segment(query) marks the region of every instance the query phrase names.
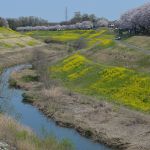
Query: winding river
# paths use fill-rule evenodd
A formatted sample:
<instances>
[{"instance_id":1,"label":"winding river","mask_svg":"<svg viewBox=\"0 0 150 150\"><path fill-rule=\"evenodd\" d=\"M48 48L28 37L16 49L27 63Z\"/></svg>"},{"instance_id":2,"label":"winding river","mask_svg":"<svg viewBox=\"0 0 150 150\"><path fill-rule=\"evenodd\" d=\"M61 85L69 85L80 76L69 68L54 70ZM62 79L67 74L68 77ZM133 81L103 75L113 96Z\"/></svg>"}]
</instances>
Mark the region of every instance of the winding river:
<instances>
[{"instance_id":1,"label":"winding river","mask_svg":"<svg viewBox=\"0 0 150 150\"><path fill-rule=\"evenodd\" d=\"M101 144L93 142L93 141L82 136L73 129L64 128L64 127L57 126L53 120L49 119L40 112L39 110L32 106L28 104L22 103L22 99L23 99L22 95L24 91L23 90L13 89L9 87L9 79L12 72L16 70L20 70L28 67L32 67L29 65L19 65L21 66L17 66L9 68L5 70L4 71L0 77L0 111L5 114L15 119L21 123L22 125L30 127L38 136L42 137L47 133L54 135L58 140L65 139L66 139L70 140L73 144L76 150L110 150L110 149Z\"/></svg>"}]
</instances>

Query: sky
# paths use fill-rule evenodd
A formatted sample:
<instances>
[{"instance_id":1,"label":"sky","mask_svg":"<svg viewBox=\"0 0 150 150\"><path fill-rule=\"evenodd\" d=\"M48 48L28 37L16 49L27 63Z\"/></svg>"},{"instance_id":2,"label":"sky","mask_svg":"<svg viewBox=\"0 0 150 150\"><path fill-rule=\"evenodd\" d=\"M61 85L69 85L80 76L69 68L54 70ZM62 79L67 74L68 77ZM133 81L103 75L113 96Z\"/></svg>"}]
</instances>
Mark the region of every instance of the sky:
<instances>
[{"instance_id":1,"label":"sky","mask_svg":"<svg viewBox=\"0 0 150 150\"><path fill-rule=\"evenodd\" d=\"M1 1L0 6L0 15L1 17L10 18L16 18L22 16L37 16L45 19L51 22L55 22L64 21L65 19L65 9L67 6L68 10L68 18L70 19L74 14L74 12L78 12L79 11L82 13L94 14L98 17L105 17L109 19L110 20L114 20L119 19L120 15L124 12L128 10L139 6L142 5L147 2L150 2L150 0L0 0Z\"/></svg>"}]
</instances>

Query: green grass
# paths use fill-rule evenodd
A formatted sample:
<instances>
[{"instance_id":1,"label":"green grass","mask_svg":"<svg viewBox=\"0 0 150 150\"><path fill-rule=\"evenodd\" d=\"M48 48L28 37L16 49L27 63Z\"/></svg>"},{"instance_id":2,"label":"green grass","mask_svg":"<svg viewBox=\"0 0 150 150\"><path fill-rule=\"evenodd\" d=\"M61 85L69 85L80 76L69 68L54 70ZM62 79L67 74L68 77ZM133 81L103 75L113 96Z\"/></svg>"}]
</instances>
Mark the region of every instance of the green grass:
<instances>
[{"instance_id":1,"label":"green grass","mask_svg":"<svg viewBox=\"0 0 150 150\"><path fill-rule=\"evenodd\" d=\"M0 39L11 38L16 37L14 38L22 36L21 34L12 30L8 28L0 27Z\"/></svg>"},{"instance_id":2,"label":"green grass","mask_svg":"<svg viewBox=\"0 0 150 150\"><path fill-rule=\"evenodd\" d=\"M122 67L126 67L130 69L133 69L139 72L141 72L150 73L150 55L149 55L141 50L136 50L136 48L132 48L128 47L125 45L121 43L116 43L116 44L110 47L100 49L99 47L95 47L84 52L82 53L85 55L89 58L98 63L106 65L118 66Z\"/></svg>"},{"instance_id":3,"label":"green grass","mask_svg":"<svg viewBox=\"0 0 150 150\"><path fill-rule=\"evenodd\" d=\"M94 62L79 54L75 54L61 61L57 64L50 68L53 77L57 79L61 79L62 82L68 87L75 91L90 95L101 97L101 96L110 101L130 107L138 110L146 112L150 112L150 77L149 75L136 72L136 71L121 67L115 67L103 65Z\"/></svg>"},{"instance_id":4,"label":"green grass","mask_svg":"<svg viewBox=\"0 0 150 150\"><path fill-rule=\"evenodd\" d=\"M16 81L12 79L10 79L9 82L10 87L14 87L17 88L17 86L18 86Z\"/></svg>"},{"instance_id":5,"label":"green grass","mask_svg":"<svg viewBox=\"0 0 150 150\"><path fill-rule=\"evenodd\" d=\"M38 44L35 40L30 40L32 41L28 41L27 44L30 46L34 46Z\"/></svg>"},{"instance_id":6,"label":"green grass","mask_svg":"<svg viewBox=\"0 0 150 150\"><path fill-rule=\"evenodd\" d=\"M16 48L21 48L29 46L33 46L41 44L41 42L26 35L23 35L19 33L8 28L0 27L0 50L4 50Z\"/></svg>"},{"instance_id":7,"label":"green grass","mask_svg":"<svg viewBox=\"0 0 150 150\"><path fill-rule=\"evenodd\" d=\"M7 48L11 48L12 46L12 45L4 42L0 42L0 49L1 47L4 48L2 47Z\"/></svg>"},{"instance_id":8,"label":"green grass","mask_svg":"<svg viewBox=\"0 0 150 150\"><path fill-rule=\"evenodd\" d=\"M134 70L142 72L149 72L150 74L150 67L149 56L145 53L136 49L136 47L135 48L129 47L125 44L122 44L125 42L127 42L134 45L142 48L149 49L150 38L146 36L134 36L122 41L123 42L123 43L115 42L114 40L115 38L115 34L107 28L101 28L97 30L76 30L54 31L39 31L25 32L25 34L41 40L43 41L47 40L47 43L63 43L67 45L66 52L68 49L68 52L73 52L77 50L84 49L83 54L86 55L95 61L102 64L124 67L127 67Z\"/></svg>"},{"instance_id":9,"label":"green grass","mask_svg":"<svg viewBox=\"0 0 150 150\"><path fill-rule=\"evenodd\" d=\"M135 36L131 37L126 40L124 40L128 43L141 48L141 49L150 50L150 37L148 36Z\"/></svg>"},{"instance_id":10,"label":"green grass","mask_svg":"<svg viewBox=\"0 0 150 150\"><path fill-rule=\"evenodd\" d=\"M0 139L5 141L5 139L7 143L13 146L17 149L22 150L30 150L28 149L35 150L72 150L73 148L72 143L67 140L63 140L59 141L53 136L45 134L45 135L46 136L41 139L36 136L31 130L21 126L11 119L0 115Z\"/></svg>"},{"instance_id":11,"label":"green grass","mask_svg":"<svg viewBox=\"0 0 150 150\"><path fill-rule=\"evenodd\" d=\"M64 60L59 62L51 68L51 73L56 79L60 79L65 85L75 91L96 96L97 97L102 97L110 101L130 107L139 110L146 112L150 112L150 95L149 97L150 89L150 78L149 71L150 67L149 56L141 51L135 49L137 48L132 48L118 42L117 44L114 40L115 36L116 35L106 28L102 28L97 30L80 30L58 31L37 31L27 32L26 34L44 41L45 39L49 39L54 42L69 43L82 39L86 42L86 51L83 51L79 54L75 54ZM123 42L128 42L136 46L140 46L143 48L149 48L149 37L131 37Z\"/></svg>"},{"instance_id":12,"label":"green grass","mask_svg":"<svg viewBox=\"0 0 150 150\"><path fill-rule=\"evenodd\" d=\"M87 48L89 48L98 45L96 46L103 47L108 47L114 44L113 38L114 40L114 34L113 34L106 28L102 28L98 30L76 30L58 31L38 31L26 32L26 35L29 35L35 38L43 40L43 41L47 39L51 39L51 41L59 42L64 43L65 43L78 40L81 39L83 39L87 41Z\"/></svg>"},{"instance_id":13,"label":"green grass","mask_svg":"<svg viewBox=\"0 0 150 150\"><path fill-rule=\"evenodd\" d=\"M24 82L33 82L38 81L39 77L36 75L37 76L29 75L25 75L27 76L23 76L22 79Z\"/></svg>"}]
</instances>

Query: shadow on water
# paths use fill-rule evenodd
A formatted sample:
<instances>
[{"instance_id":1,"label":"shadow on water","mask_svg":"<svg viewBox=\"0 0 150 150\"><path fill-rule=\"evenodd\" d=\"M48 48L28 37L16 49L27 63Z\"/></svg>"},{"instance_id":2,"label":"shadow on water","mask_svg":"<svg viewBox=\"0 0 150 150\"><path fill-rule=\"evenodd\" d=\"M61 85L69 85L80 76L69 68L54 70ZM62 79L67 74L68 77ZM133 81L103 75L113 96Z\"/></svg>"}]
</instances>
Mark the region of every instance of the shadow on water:
<instances>
[{"instance_id":1,"label":"shadow on water","mask_svg":"<svg viewBox=\"0 0 150 150\"><path fill-rule=\"evenodd\" d=\"M9 68L4 71L0 78L0 111L13 118L17 120L22 124L26 126L29 126L37 135L41 137L45 136L45 134L51 134L55 136L58 140L67 139L72 142L76 150L110 150L110 149L101 144L97 143L94 142L82 136L73 129L64 128L57 125L56 125L54 121L44 116L41 112L31 105L22 103L22 98L23 90L21 90L9 88L9 81L10 75L13 71L31 67L31 65L22 65L10 68Z\"/></svg>"}]
</instances>

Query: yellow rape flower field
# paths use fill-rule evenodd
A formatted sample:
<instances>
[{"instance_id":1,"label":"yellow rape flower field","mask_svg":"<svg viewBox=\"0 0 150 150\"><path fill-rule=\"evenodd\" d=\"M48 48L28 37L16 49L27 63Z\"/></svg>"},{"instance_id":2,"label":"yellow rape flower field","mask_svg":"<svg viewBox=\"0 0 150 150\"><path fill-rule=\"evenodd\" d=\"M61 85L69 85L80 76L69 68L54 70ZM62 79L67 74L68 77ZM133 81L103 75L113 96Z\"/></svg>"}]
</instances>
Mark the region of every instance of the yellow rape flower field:
<instances>
[{"instance_id":1,"label":"yellow rape flower field","mask_svg":"<svg viewBox=\"0 0 150 150\"><path fill-rule=\"evenodd\" d=\"M26 35L29 35L35 38L38 38L42 40L49 39L54 40L52 41L58 42L65 43L78 40L80 39L84 39L85 40L87 45L86 46L85 48L90 48L94 46L105 47L109 47L113 45L115 43L113 39L114 39L114 34L109 31L108 28L100 28L102 29L94 30L76 30L58 31L36 31L26 32Z\"/></svg>"},{"instance_id":2,"label":"yellow rape flower field","mask_svg":"<svg viewBox=\"0 0 150 150\"><path fill-rule=\"evenodd\" d=\"M150 76L148 75L136 72L136 71L121 67L103 66L105 65L98 64L88 59L84 56L79 53L76 53L58 63L50 68L51 73L53 78L60 79L61 79L64 84L69 88L75 91L90 95L92 95L101 98L99 97L103 97L106 99L115 103L130 107L134 109L146 112L150 112Z\"/></svg>"}]
</instances>

